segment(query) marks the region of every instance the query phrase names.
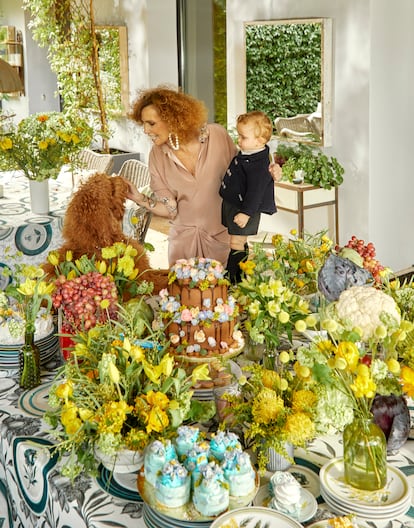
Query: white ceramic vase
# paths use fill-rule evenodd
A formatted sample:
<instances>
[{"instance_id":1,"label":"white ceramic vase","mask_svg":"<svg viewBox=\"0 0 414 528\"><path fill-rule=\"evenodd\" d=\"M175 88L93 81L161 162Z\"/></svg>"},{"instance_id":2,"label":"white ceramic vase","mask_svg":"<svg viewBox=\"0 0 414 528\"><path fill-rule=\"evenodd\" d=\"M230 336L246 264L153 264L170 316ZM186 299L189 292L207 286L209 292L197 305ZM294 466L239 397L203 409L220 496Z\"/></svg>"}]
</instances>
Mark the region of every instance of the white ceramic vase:
<instances>
[{"instance_id":1,"label":"white ceramic vase","mask_svg":"<svg viewBox=\"0 0 414 528\"><path fill-rule=\"evenodd\" d=\"M137 451L126 449L122 449L112 456L102 453L99 449L95 448L95 455L105 468L114 473L130 473L138 471L143 466L143 454L141 451Z\"/></svg>"},{"instance_id":2,"label":"white ceramic vase","mask_svg":"<svg viewBox=\"0 0 414 528\"><path fill-rule=\"evenodd\" d=\"M30 180L29 181L30 196L31 212L38 214L48 214L50 209L49 202L49 180L46 179L42 181Z\"/></svg>"},{"instance_id":3,"label":"white ceramic vase","mask_svg":"<svg viewBox=\"0 0 414 528\"><path fill-rule=\"evenodd\" d=\"M275 472L276 471L284 471L288 469L292 465L291 461L271 448L269 448L267 452L268 457L267 470ZM285 447L287 453L293 460L294 450L294 446L289 443L285 443L284 447Z\"/></svg>"}]
</instances>

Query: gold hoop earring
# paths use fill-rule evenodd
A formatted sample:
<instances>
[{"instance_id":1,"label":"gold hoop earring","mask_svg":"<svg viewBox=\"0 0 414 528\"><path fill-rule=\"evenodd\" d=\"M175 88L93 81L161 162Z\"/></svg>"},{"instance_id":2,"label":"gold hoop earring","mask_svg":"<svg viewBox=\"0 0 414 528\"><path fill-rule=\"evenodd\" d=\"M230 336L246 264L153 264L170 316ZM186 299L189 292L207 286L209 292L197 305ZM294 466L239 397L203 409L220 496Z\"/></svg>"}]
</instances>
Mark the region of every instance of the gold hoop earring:
<instances>
[{"instance_id":1,"label":"gold hoop earring","mask_svg":"<svg viewBox=\"0 0 414 528\"><path fill-rule=\"evenodd\" d=\"M180 147L178 135L174 133L175 139L173 139L173 134L170 132L168 136L168 141L170 146L173 150L178 151Z\"/></svg>"}]
</instances>

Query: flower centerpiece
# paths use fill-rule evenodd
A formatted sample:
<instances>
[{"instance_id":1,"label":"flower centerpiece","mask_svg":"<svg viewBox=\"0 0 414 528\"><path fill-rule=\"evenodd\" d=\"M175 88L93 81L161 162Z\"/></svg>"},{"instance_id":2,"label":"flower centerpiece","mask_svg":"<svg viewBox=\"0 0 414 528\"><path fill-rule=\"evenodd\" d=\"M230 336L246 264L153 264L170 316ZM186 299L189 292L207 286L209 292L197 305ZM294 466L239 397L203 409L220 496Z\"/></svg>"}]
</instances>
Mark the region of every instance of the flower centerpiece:
<instances>
[{"instance_id":1,"label":"flower centerpiece","mask_svg":"<svg viewBox=\"0 0 414 528\"><path fill-rule=\"evenodd\" d=\"M317 398L312 385L308 380L309 375L308 369L300 367L297 363L294 352L281 351L278 358L278 372L269 369L259 364L253 364L242 368L246 374L238 379L238 392L234 394L226 394L221 397L230 403L224 410L226 414L226 426L236 427L240 428L245 445L257 453L259 471L264 472L269 460L269 450L272 449L293 463L286 449L287 444L303 447L314 438L317 432L315 425Z\"/></svg>"},{"instance_id":2,"label":"flower centerpiece","mask_svg":"<svg viewBox=\"0 0 414 528\"><path fill-rule=\"evenodd\" d=\"M307 318L310 313L309 301L304 295L315 293L317 289L317 273L331 247L331 243L326 235L321 233L317 236L304 239L291 239L285 240L280 234L272 237L272 246L269 250L263 243L255 243L247 261L239 264L244 274L243 279L235 288L233 293L240 307L246 315L243 325L248 334L251 341L255 344L264 344L268 354L273 353L281 344L282 336L286 336L290 341L294 330L302 332L307 329Z\"/></svg>"},{"instance_id":3,"label":"flower centerpiece","mask_svg":"<svg viewBox=\"0 0 414 528\"><path fill-rule=\"evenodd\" d=\"M66 363L58 374L49 396L49 404L52 409L46 413L45 419L52 427L51 433L58 442L53 448L64 460L61 473L73 479L83 471L95 475L98 466L97 453L116 457L124 448L142 451L151 440L171 438L178 426L187 418L198 420L201 416L194 413L191 387L197 379L207 379L209 366L203 364L196 367L189 376L183 369L175 365L174 358L166 352L166 341L162 334L153 333L144 341L137 340L129 318L122 312L116 322L110 321L74 336L75 343L74 361ZM209 418L215 411L213 402L197 402L198 413L207 412Z\"/></svg>"},{"instance_id":4,"label":"flower centerpiece","mask_svg":"<svg viewBox=\"0 0 414 528\"><path fill-rule=\"evenodd\" d=\"M23 171L28 180L43 181L49 179L56 179L63 165L69 164L76 167L78 152L90 144L93 132L91 127L83 119L61 112L35 113L23 119L15 126L11 118L0 121L0 167L4 170L18 169Z\"/></svg>"},{"instance_id":5,"label":"flower centerpiece","mask_svg":"<svg viewBox=\"0 0 414 528\"><path fill-rule=\"evenodd\" d=\"M413 323L402 320L397 306L391 296L374 287L354 286L342 292L337 302L331 304L321 316L320 326L326 331L329 338L317 337L307 346L300 347L297 352L297 358L300 365L309 369L309 377L315 381L318 394L318 428L326 423L343 431L344 445L344 468L346 481L355 487L365 489L379 489L384 486L386 478L386 440L383 432L373 423L372 406L376 395L413 393L412 372L401 370L397 359L396 346L405 338L407 330Z\"/></svg>"},{"instance_id":6,"label":"flower centerpiece","mask_svg":"<svg viewBox=\"0 0 414 528\"><path fill-rule=\"evenodd\" d=\"M39 329L41 318L48 316L52 305L51 295L55 286L45 281L45 273L40 267L22 264L17 266L11 277L11 281L0 298L0 319L3 319L11 336L24 343L19 352L19 383L22 388L29 389L40 384L40 353L35 343L36 322Z\"/></svg>"}]
</instances>

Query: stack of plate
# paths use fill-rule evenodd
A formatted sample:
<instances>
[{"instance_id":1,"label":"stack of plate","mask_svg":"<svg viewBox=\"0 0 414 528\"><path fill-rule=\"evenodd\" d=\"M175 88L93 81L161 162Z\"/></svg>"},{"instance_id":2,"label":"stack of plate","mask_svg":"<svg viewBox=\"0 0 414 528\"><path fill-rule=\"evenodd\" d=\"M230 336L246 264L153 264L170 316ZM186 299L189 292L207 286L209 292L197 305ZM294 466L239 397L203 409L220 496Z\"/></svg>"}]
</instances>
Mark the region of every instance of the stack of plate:
<instances>
[{"instance_id":1,"label":"stack of plate","mask_svg":"<svg viewBox=\"0 0 414 528\"><path fill-rule=\"evenodd\" d=\"M210 527L212 520L195 520L187 521L183 519L177 519L173 517L167 516L161 513L155 509L150 507L148 504L144 503L143 512L143 516L145 523L148 528L206 528Z\"/></svg>"},{"instance_id":2,"label":"stack of plate","mask_svg":"<svg viewBox=\"0 0 414 528\"><path fill-rule=\"evenodd\" d=\"M330 509L340 515L355 513L359 518L373 520L393 520L404 514L411 508L411 488L405 475L398 469L388 464L387 469L387 482L384 488L374 491L359 490L345 483L343 458L335 458L323 466L320 471L321 495Z\"/></svg>"},{"instance_id":3,"label":"stack of plate","mask_svg":"<svg viewBox=\"0 0 414 528\"><path fill-rule=\"evenodd\" d=\"M41 339L35 342L39 348L41 365L45 364L53 358L59 351L59 342L54 330L53 332L44 338ZM18 358L21 345L6 345L0 344L0 369L10 370L19 368L19 360Z\"/></svg>"},{"instance_id":4,"label":"stack of plate","mask_svg":"<svg viewBox=\"0 0 414 528\"><path fill-rule=\"evenodd\" d=\"M200 401L210 401L214 400L214 387L210 388L204 389L194 389L193 396L196 399ZM231 372L236 379L239 379L242 374L242 371L240 367L237 363L233 361L229 361L230 368Z\"/></svg>"}]
</instances>

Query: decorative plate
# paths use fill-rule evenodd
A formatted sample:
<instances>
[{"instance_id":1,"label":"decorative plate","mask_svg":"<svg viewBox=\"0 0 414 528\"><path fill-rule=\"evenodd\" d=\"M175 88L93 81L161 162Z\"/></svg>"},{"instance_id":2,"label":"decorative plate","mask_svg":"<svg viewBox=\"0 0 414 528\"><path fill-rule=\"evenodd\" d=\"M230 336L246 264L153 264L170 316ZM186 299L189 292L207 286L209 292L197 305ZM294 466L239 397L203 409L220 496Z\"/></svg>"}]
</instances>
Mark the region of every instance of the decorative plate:
<instances>
[{"instance_id":1,"label":"decorative plate","mask_svg":"<svg viewBox=\"0 0 414 528\"><path fill-rule=\"evenodd\" d=\"M100 464L98 471L99 473L96 479L97 483L104 491L117 498L130 502L137 502L142 503L143 501L136 488L136 483L137 473L125 473L127 474L114 473L109 470Z\"/></svg>"},{"instance_id":2,"label":"decorative plate","mask_svg":"<svg viewBox=\"0 0 414 528\"><path fill-rule=\"evenodd\" d=\"M360 509L362 508L364 512L378 512L377 508L380 507L381 511L394 510L401 504L405 503L411 495L411 489L407 480L403 473L398 469L388 464L387 467L387 482L384 488L376 491L371 491L359 490L345 483L344 478L344 471L343 458L335 458L323 466L320 471L320 481L323 488L322 493L324 496L328 495L344 505Z\"/></svg>"},{"instance_id":3,"label":"decorative plate","mask_svg":"<svg viewBox=\"0 0 414 528\"><path fill-rule=\"evenodd\" d=\"M178 508L169 508L159 503L155 496L155 488L149 483L145 479L143 468L138 473L138 490L145 503L149 505L153 509L167 517L180 520L191 521L194 523L210 521L214 520L217 517L209 517L201 515L196 509L191 501ZM256 485L254 490L248 495L241 497L236 497L230 496L229 510L237 509L246 506L252 502L256 494L259 487L259 477L256 472Z\"/></svg>"},{"instance_id":4,"label":"decorative plate","mask_svg":"<svg viewBox=\"0 0 414 528\"><path fill-rule=\"evenodd\" d=\"M143 511L144 513L144 517L148 523L146 523L156 528L194 528L194 521L179 520L163 515L156 510L152 508L147 504L144 503ZM211 520L201 522L203 521L197 521L197 528L209 528L211 524Z\"/></svg>"},{"instance_id":5,"label":"decorative plate","mask_svg":"<svg viewBox=\"0 0 414 528\"><path fill-rule=\"evenodd\" d=\"M15 239L16 246L23 254L33 256L41 253L49 247L52 237L52 229L50 224L44 224L28 223L28 224L18 227L16 232Z\"/></svg>"},{"instance_id":6,"label":"decorative plate","mask_svg":"<svg viewBox=\"0 0 414 528\"><path fill-rule=\"evenodd\" d=\"M23 392L18 401L19 408L28 414L37 417L42 417L47 410L52 410L48 403L48 397L50 388L54 382L43 383L43 384L28 391Z\"/></svg>"},{"instance_id":7,"label":"decorative plate","mask_svg":"<svg viewBox=\"0 0 414 528\"><path fill-rule=\"evenodd\" d=\"M274 526L278 528L302 528L301 524L290 517L271 509L261 507L251 506L224 513L213 522L210 528L265 528Z\"/></svg>"},{"instance_id":8,"label":"decorative plate","mask_svg":"<svg viewBox=\"0 0 414 528\"><path fill-rule=\"evenodd\" d=\"M301 523L307 521L313 517L317 510L317 501L311 492L303 488L301 489L300 506L300 512L297 520ZM264 486L261 486L256 496L253 501L253 506L260 506L270 508L279 511L273 502L273 498L269 490L269 485Z\"/></svg>"}]
</instances>

